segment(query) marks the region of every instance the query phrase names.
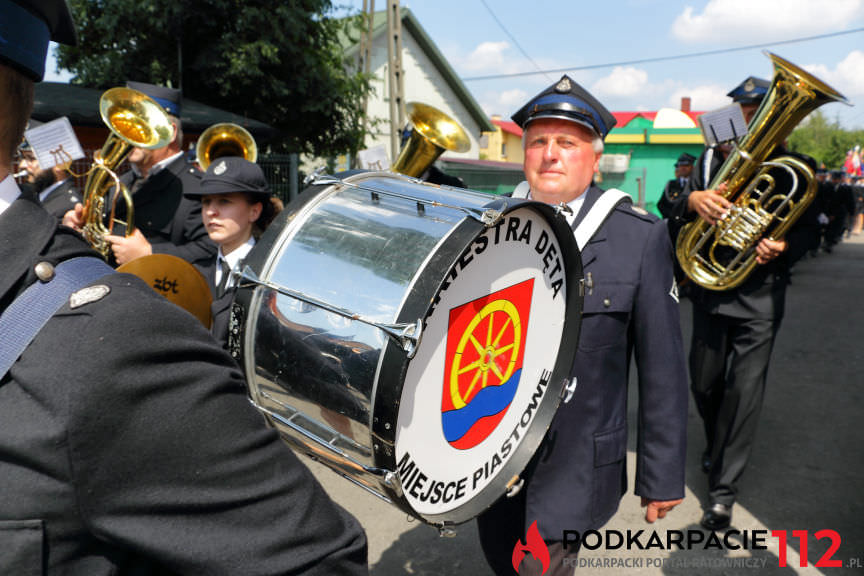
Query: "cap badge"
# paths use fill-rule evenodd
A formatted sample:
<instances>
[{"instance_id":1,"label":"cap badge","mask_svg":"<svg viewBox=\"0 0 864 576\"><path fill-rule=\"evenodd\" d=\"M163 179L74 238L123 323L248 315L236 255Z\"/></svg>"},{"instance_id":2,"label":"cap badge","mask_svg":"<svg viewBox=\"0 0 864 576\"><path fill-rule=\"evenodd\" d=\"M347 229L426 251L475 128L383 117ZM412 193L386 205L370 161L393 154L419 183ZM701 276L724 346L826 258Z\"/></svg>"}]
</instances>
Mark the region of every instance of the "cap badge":
<instances>
[{"instance_id":1,"label":"cap badge","mask_svg":"<svg viewBox=\"0 0 864 576\"><path fill-rule=\"evenodd\" d=\"M755 89L755 85L753 81L748 79L745 83L744 86L744 90L747 92L751 92Z\"/></svg>"},{"instance_id":2,"label":"cap badge","mask_svg":"<svg viewBox=\"0 0 864 576\"><path fill-rule=\"evenodd\" d=\"M227 171L227 166L224 160L223 159L214 169L214 174L218 176L223 174Z\"/></svg>"},{"instance_id":3,"label":"cap badge","mask_svg":"<svg viewBox=\"0 0 864 576\"><path fill-rule=\"evenodd\" d=\"M568 77L564 77L556 84L554 90L558 93L568 93L572 90L572 85Z\"/></svg>"}]
</instances>

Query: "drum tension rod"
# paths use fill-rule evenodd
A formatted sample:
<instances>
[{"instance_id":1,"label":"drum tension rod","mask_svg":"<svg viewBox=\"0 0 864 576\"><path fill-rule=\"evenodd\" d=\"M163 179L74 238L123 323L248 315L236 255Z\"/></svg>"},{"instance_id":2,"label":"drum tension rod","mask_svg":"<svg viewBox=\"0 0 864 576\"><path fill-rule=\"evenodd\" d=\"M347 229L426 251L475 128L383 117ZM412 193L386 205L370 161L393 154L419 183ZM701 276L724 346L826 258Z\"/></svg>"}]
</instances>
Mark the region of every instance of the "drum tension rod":
<instances>
[{"instance_id":1,"label":"drum tension rod","mask_svg":"<svg viewBox=\"0 0 864 576\"><path fill-rule=\"evenodd\" d=\"M240 278L243 282L240 287L247 287L251 285L263 286L283 295L308 303L331 313L378 328L396 341L399 346L406 352L408 358L412 358L417 350L422 333L422 319L418 318L414 323L381 323L364 317L357 313L333 305L298 291L259 278L249 266L244 266Z\"/></svg>"},{"instance_id":2,"label":"drum tension rod","mask_svg":"<svg viewBox=\"0 0 864 576\"><path fill-rule=\"evenodd\" d=\"M503 216L503 211L507 206L506 202L502 201L499 209L489 208L481 209L447 204L432 200L384 190L368 187L345 181L333 176L326 175L317 177L312 181L312 185L341 185L368 192L372 195L373 199L382 195L394 197L416 202L418 206L418 213L420 205L424 205L447 208L463 212L468 216L484 224L487 228L495 225Z\"/></svg>"}]
</instances>

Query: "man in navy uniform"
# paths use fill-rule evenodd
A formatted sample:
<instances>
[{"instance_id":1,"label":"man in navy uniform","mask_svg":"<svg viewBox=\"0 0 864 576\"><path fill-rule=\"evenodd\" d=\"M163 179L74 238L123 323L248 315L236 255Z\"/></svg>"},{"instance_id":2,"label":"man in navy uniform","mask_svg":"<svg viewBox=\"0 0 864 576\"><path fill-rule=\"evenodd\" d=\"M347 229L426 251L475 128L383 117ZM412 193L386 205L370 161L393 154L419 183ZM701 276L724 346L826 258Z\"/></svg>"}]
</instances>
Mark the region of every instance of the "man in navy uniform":
<instances>
[{"instance_id":1,"label":"man in navy uniform","mask_svg":"<svg viewBox=\"0 0 864 576\"><path fill-rule=\"evenodd\" d=\"M188 161L183 151L183 132L180 118L182 98L179 90L145 83L129 81L127 87L140 91L155 100L167 113L173 127L172 139L163 148L155 149L133 148L128 157L131 169L123 174L121 181L130 191L133 200L135 232L127 237L123 225L116 224L112 234L105 238L111 243L113 256L117 264L123 264L140 257L155 253L170 254L192 263L209 260L216 252L216 247L210 240L202 222L200 202L193 198L184 197L184 193L194 190L200 184L201 172ZM63 223L78 228L82 227L81 208ZM126 205L121 199L117 204L117 218L125 221Z\"/></svg>"},{"instance_id":2,"label":"man in navy uniform","mask_svg":"<svg viewBox=\"0 0 864 576\"><path fill-rule=\"evenodd\" d=\"M696 158L690 154L686 153L682 153L677 160L674 166L675 170L675 177L667 182L662 195L657 204L658 210L664 218L669 218L672 206L678 198L685 190L689 182L693 167Z\"/></svg>"},{"instance_id":3,"label":"man in navy uniform","mask_svg":"<svg viewBox=\"0 0 864 576\"><path fill-rule=\"evenodd\" d=\"M315 574L324 576L366 574L366 541L356 521L330 501L318 483L247 401L242 375L197 320L164 299L135 277L112 272L73 230L59 226L32 195L21 194L10 174L11 160L32 106L34 81L41 81L49 40L74 43L74 30L67 6L62 0L0 0L0 137L0 347L0 575L30 574L79 576L180 574L235 575Z\"/></svg>"},{"instance_id":4,"label":"man in navy uniform","mask_svg":"<svg viewBox=\"0 0 864 576\"><path fill-rule=\"evenodd\" d=\"M783 316L786 289L791 264L806 252L809 245L806 228L799 219L782 240L761 239L756 249L758 266L738 288L724 291L708 290L692 283L690 294L693 305L693 328L689 362L692 393L705 430L706 445L701 462L702 469L708 474L709 503L700 523L708 530L720 530L729 526L740 479L747 465L762 405L772 347ZM680 197L674 211L681 223L699 217L713 225L726 213L732 202L719 190L705 190L722 164L722 155L709 147L698 161L691 178L691 190ZM770 87L769 81L750 76L727 95L741 105L745 120L750 123ZM777 189L788 188L788 176L781 170L772 173L777 180ZM771 156L788 154L780 144Z\"/></svg>"},{"instance_id":5,"label":"man in navy uniform","mask_svg":"<svg viewBox=\"0 0 864 576\"><path fill-rule=\"evenodd\" d=\"M480 536L486 558L497 574L513 574L511 559L517 541L525 541L526 531L534 522L552 555L548 574L573 573L561 560L578 549L563 546L563 530L584 531L601 527L613 516L626 489L627 394L630 359L635 352L640 390L635 491L641 497L648 523L663 517L684 498L687 407L686 372L673 270L673 258L666 222L631 204L627 195L616 190L604 191L591 183L603 150L603 140L615 122L614 117L576 82L566 76L531 100L511 118L523 129L524 169L527 180L512 195L555 205L566 204L584 265L585 293L580 340L572 372L576 386L571 398L562 403L539 450L526 472L524 486L514 498L502 498L478 519ZM519 574L533 574L531 562L524 561Z\"/></svg>"}]
</instances>

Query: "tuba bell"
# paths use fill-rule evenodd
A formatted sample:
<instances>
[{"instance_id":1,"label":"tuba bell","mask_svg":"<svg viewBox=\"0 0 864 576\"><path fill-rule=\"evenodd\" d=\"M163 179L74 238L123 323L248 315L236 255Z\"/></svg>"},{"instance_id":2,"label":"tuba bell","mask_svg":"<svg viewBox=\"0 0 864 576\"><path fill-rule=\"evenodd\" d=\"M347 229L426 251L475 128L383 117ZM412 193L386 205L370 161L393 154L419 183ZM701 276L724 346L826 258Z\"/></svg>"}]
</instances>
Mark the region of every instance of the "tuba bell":
<instances>
[{"instance_id":1,"label":"tuba bell","mask_svg":"<svg viewBox=\"0 0 864 576\"><path fill-rule=\"evenodd\" d=\"M756 246L763 237L780 240L789 228L804 212L815 197L817 185L813 171L806 163L792 156L784 156L767 160L771 154L806 116L821 105L832 102L849 103L844 96L820 80L795 65L772 53L765 52L774 64L774 76L770 87L749 125L749 131L732 151L707 188L715 191L722 182L728 184L724 196L734 204L716 224L711 225L700 219L683 226L676 244L676 255L683 270L689 278L702 287L718 291L733 289L743 283L756 266ZM773 171L780 169L790 176L792 184L790 190L779 189ZM805 182L803 186L798 185L799 178Z\"/></svg>"},{"instance_id":2,"label":"tuba bell","mask_svg":"<svg viewBox=\"0 0 864 576\"><path fill-rule=\"evenodd\" d=\"M100 151L94 155L94 163L88 172L84 193L83 235L93 248L107 258L110 251L110 244L104 239L114 227L116 202L122 195L127 208L125 225L127 237L134 231L134 215L132 198L127 189L119 180L116 170L131 152L132 147L155 149L163 147L169 143L173 134L173 126L166 113L159 104L141 92L126 87L117 87L105 91L100 98L100 115L111 132ZM103 222L105 201L112 187L116 189L107 226Z\"/></svg>"},{"instance_id":3,"label":"tuba bell","mask_svg":"<svg viewBox=\"0 0 864 576\"><path fill-rule=\"evenodd\" d=\"M199 137L196 147L196 156L201 169L206 171L211 162L217 158L225 156L239 156L254 164L257 159L257 145L251 134L245 128L233 123L218 123L207 128Z\"/></svg>"},{"instance_id":4,"label":"tuba bell","mask_svg":"<svg viewBox=\"0 0 864 576\"><path fill-rule=\"evenodd\" d=\"M470 140L462 127L445 113L429 105L416 102L407 103L406 110L412 125L412 131L408 141L391 167L391 171L414 177L420 177L444 151L465 152L470 148Z\"/></svg>"}]
</instances>

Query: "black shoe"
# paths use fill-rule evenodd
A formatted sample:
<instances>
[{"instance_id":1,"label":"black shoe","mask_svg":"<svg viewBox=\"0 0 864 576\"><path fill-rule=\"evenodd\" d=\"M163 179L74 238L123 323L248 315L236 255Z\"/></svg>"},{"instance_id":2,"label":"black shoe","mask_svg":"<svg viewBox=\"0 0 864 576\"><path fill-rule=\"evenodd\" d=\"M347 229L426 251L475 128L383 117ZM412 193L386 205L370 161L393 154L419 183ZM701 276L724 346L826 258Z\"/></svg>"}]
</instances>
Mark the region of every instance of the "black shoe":
<instances>
[{"instance_id":1,"label":"black shoe","mask_svg":"<svg viewBox=\"0 0 864 576\"><path fill-rule=\"evenodd\" d=\"M714 531L726 529L731 525L731 519L732 507L718 503L713 503L705 512L701 521L701 526L708 530Z\"/></svg>"},{"instance_id":2,"label":"black shoe","mask_svg":"<svg viewBox=\"0 0 864 576\"><path fill-rule=\"evenodd\" d=\"M711 468L711 464L710 453L707 451L702 453L700 464L702 471L707 474Z\"/></svg>"}]
</instances>

